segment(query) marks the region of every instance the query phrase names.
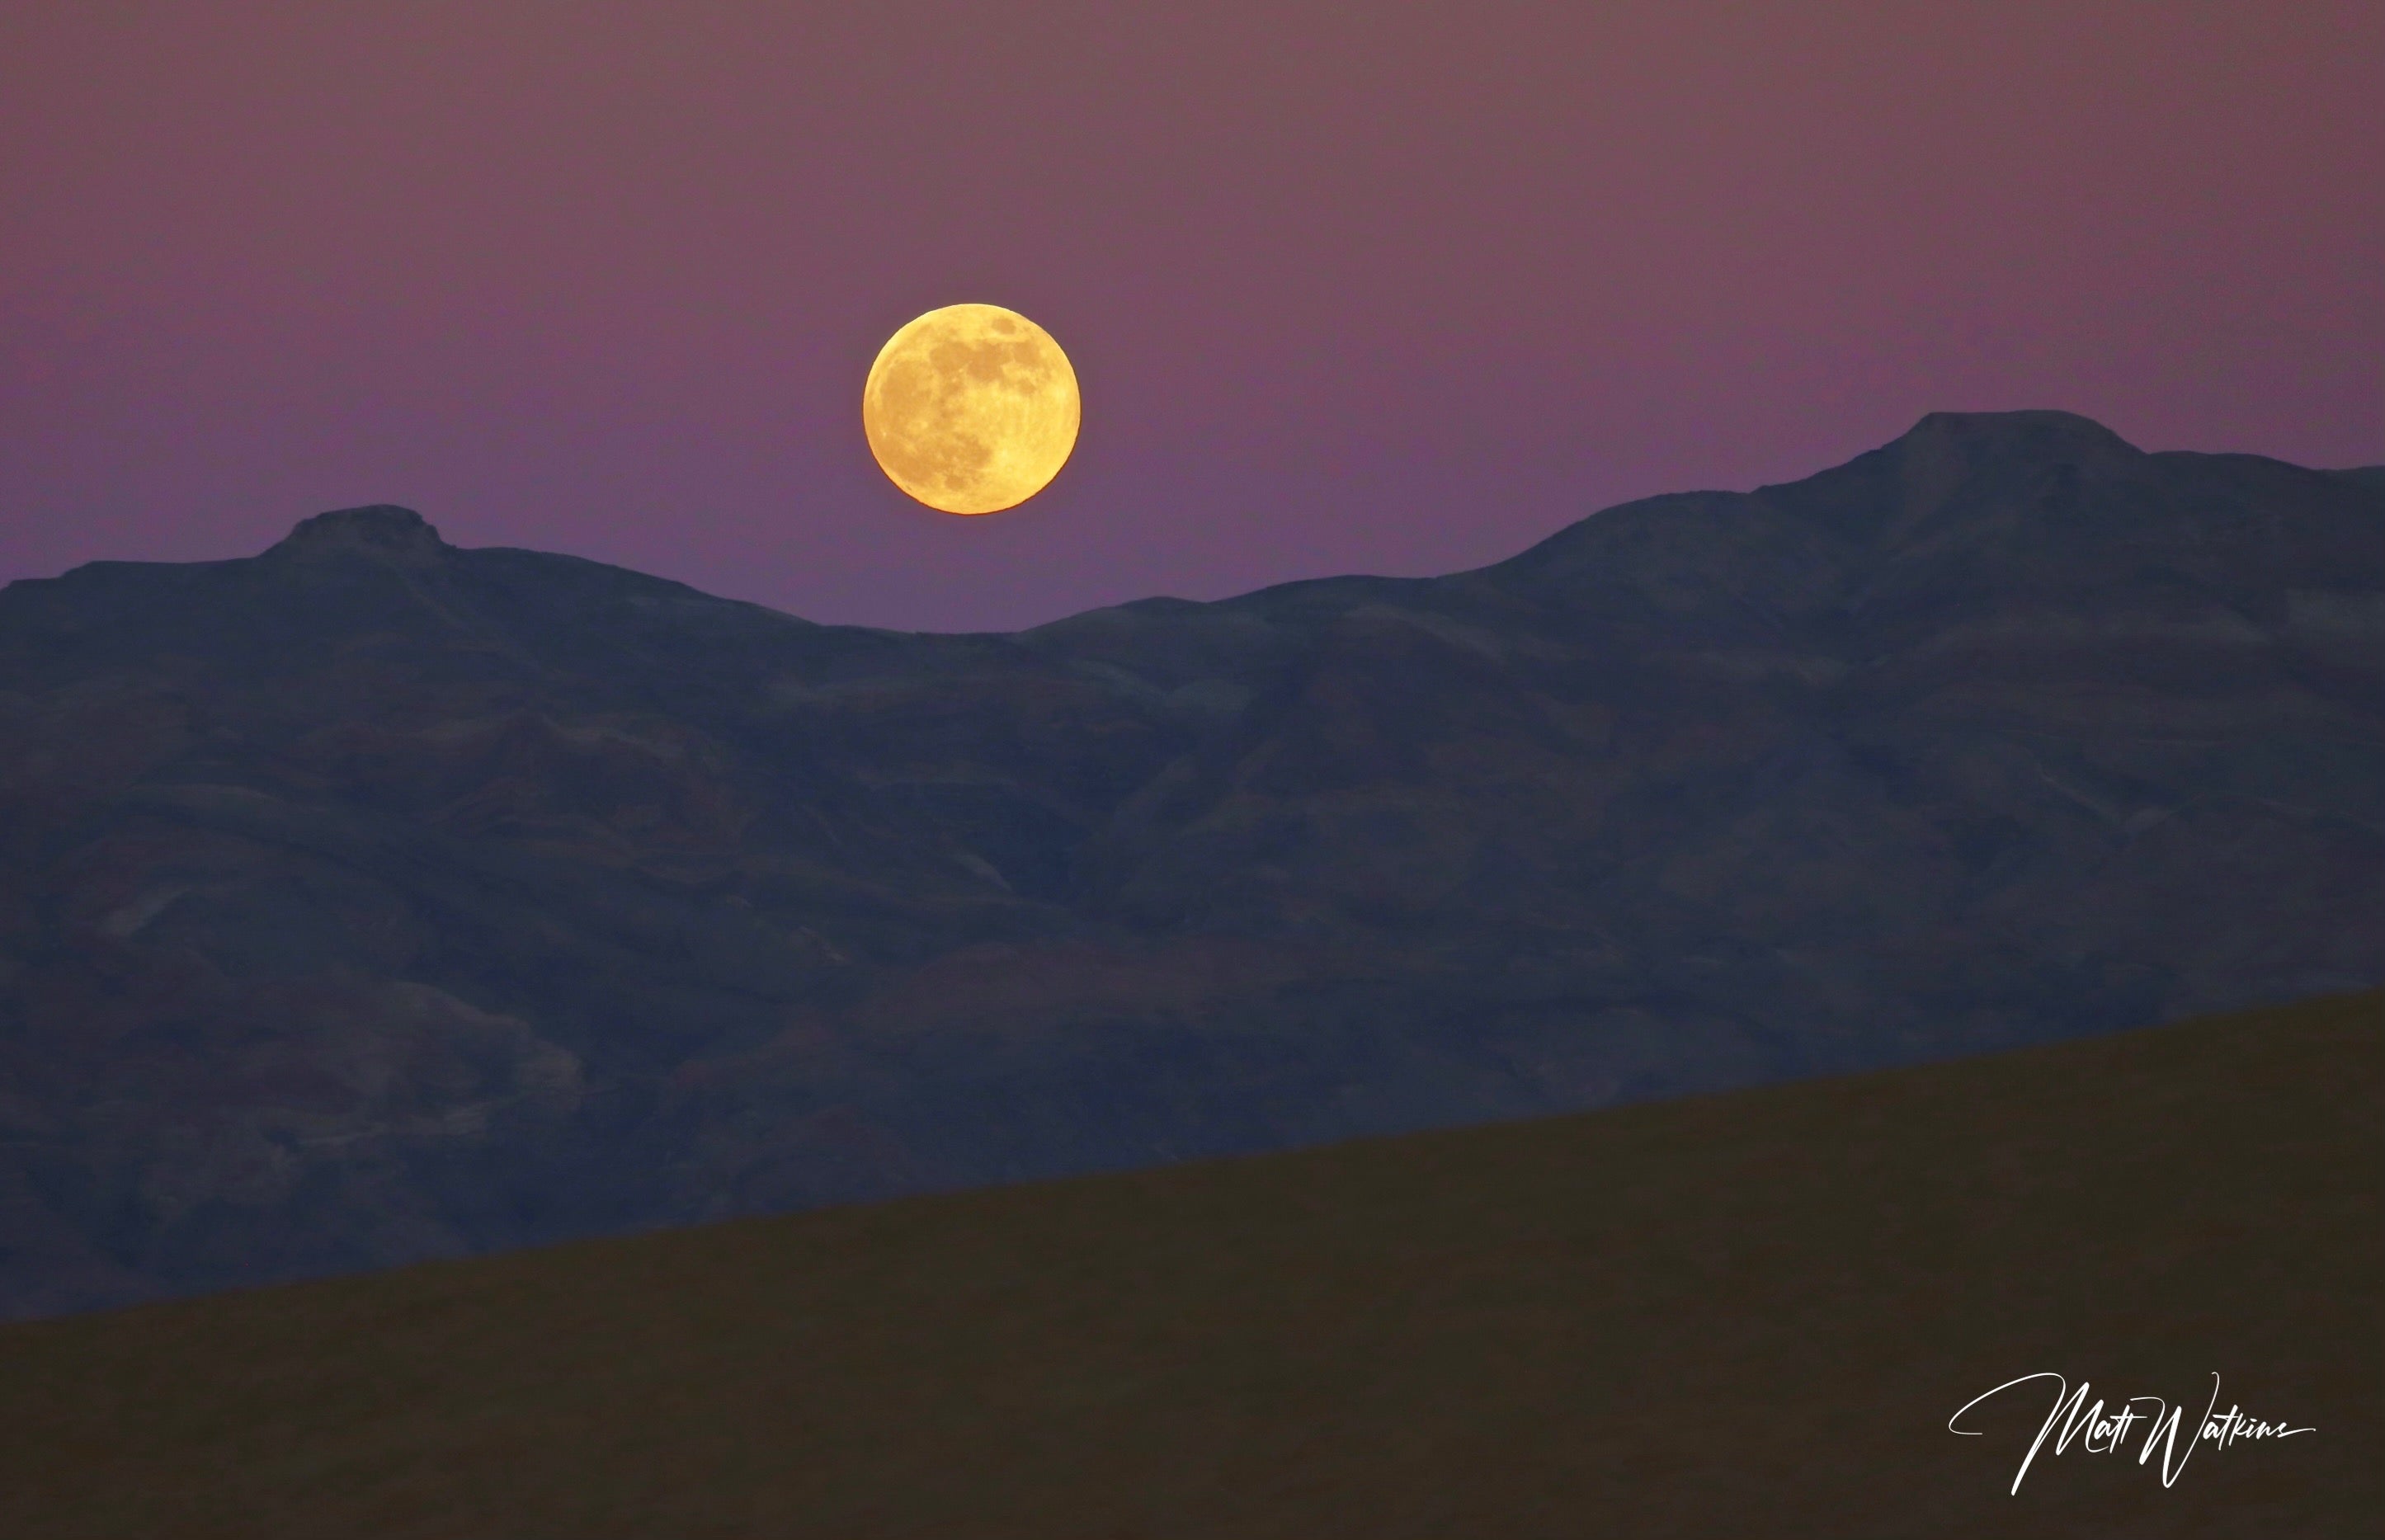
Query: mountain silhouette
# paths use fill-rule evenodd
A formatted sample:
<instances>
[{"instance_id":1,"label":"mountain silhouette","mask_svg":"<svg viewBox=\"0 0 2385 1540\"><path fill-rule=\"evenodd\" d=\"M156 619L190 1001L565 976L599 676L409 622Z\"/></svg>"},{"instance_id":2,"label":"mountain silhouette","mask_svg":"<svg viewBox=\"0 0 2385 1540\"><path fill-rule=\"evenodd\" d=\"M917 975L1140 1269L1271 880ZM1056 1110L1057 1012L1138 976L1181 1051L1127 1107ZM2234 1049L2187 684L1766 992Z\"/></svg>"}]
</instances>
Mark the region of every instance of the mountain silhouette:
<instances>
[{"instance_id":1,"label":"mountain silhouette","mask_svg":"<svg viewBox=\"0 0 2385 1540\"><path fill-rule=\"evenodd\" d=\"M1595 513L1505 563L1437 578L1324 578L1210 603L1153 598L1013 634L924 635L822 625L568 555L449 546L417 513L385 505L319 515L258 557L195 564L97 563L0 590L0 1314L31 1315L648 1226L1546 1112L1984 1051L2385 984L2385 477L2235 454L2144 453L2083 416L1933 413L1894 442L1794 484L1656 497Z\"/></svg>"}]
</instances>

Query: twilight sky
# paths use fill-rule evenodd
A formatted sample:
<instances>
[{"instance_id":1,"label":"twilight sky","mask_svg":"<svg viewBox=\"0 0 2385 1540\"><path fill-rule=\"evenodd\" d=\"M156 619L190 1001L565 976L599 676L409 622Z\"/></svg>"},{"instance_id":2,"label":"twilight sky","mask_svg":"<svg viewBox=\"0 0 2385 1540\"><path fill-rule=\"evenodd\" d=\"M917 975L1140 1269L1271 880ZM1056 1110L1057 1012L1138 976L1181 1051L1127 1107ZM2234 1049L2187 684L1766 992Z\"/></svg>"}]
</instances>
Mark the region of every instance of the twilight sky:
<instances>
[{"instance_id":1,"label":"twilight sky","mask_svg":"<svg viewBox=\"0 0 2385 1540\"><path fill-rule=\"evenodd\" d=\"M1927 410L2054 406L2090 414L2143 447L2254 451L2320 466L2385 462L2385 19L2377 1L1495 4L768 3L75 3L0 12L0 581L92 561L250 555L311 512L375 501L418 507L455 543L564 550L826 620L928 629L1012 628L1155 592L1207 599L1332 572L1436 573L1499 560L1595 509L1641 494L1792 479L1888 441ZM966 300L1028 314L1069 351L1086 395L1080 447L1051 490L1012 513L965 521L918 508L877 472L858 423L861 383L879 344L915 314Z\"/></svg>"}]
</instances>

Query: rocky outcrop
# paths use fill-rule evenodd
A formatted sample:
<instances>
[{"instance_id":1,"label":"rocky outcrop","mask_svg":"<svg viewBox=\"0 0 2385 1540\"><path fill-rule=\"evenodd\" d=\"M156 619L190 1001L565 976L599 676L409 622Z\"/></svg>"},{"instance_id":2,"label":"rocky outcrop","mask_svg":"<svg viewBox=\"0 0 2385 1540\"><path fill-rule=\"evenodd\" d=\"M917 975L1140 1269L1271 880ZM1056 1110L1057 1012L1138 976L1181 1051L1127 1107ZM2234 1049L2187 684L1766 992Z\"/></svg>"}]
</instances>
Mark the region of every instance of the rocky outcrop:
<instances>
[{"instance_id":1,"label":"rocky outcrop","mask_svg":"<svg viewBox=\"0 0 2385 1540\"><path fill-rule=\"evenodd\" d=\"M1562 1109L1997 1048L2385 982L2385 484L2244 455L2144 454L2082 417L1935 414L1892 444L1793 485L1656 498L1595 514L1504 564L1436 579L1323 579L1209 604L1152 599L1012 635L935 636L827 627L561 554L450 547L417 514L382 506L319 515L259 558L192 565L99 564L0 591L0 1308L18 1315L719 1215Z\"/></svg>"}]
</instances>

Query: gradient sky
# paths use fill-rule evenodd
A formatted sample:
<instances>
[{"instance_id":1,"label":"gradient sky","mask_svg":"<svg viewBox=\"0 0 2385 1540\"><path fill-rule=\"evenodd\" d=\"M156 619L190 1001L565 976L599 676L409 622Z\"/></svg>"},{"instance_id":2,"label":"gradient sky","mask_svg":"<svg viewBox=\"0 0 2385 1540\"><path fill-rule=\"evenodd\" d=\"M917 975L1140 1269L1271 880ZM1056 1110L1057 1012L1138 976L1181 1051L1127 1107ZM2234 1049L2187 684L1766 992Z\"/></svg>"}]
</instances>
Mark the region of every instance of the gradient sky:
<instances>
[{"instance_id":1,"label":"gradient sky","mask_svg":"<svg viewBox=\"0 0 2385 1540\"><path fill-rule=\"evenodd\" d=\"M823 620L930 629L1011 628L1155 592L1211 599L1303 576L1451 571L1503 558L1596 508L1651 492L1790 480L1892 439L1929 409L2071 408L2147 447L2253 451L2323 466L2385 461L2385 5L2340 3L1646 4L133 4L80 0L0 13L0 581L102 558L189 560L253 554L314 511L376 501L418 507L455 543L566 550ZM1085 391L1083 438L1054 487L1012 513L962 521L909 503L868 458L857 403L875 350L906 318L959 300L1007 304L1043 324L1070 354Z\"/></svg>"}]
</instances>

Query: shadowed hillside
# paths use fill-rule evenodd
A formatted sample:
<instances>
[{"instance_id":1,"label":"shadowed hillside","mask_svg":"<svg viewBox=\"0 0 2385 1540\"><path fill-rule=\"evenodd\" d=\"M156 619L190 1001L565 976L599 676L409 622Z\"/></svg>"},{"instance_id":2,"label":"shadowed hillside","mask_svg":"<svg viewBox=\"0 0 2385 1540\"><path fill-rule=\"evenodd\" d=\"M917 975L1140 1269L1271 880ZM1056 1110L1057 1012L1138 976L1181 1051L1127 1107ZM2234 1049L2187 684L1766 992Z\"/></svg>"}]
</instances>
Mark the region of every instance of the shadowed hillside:
<instances>
[{"instance_id":1,"label":"shadowed hillside","mask_svg":"<svg viewBox=\"0 0 2385 1540\"><path fill-rule=\"evenodd\" d=\"M2385 1261L2385 995L2369 993L1948 1063L1566 1117L723 1224L0 1329L0 1534L80 1537L818 1536L956 1540L1395 1540L1429 1536L2350 1536L2374 1529L2384 1415L2376 1327ZM2172 1486L2126 1455L2041 1454L2016 1497L2006 1490L2052 1397L1998 1398L1949 1433L1955 1410L2005 1380L2046 1370L2125 1396L2230 1404L2315 1433L2194 1452Z\"/></svg>"},{"instance_id":2,"label":"shadowed hillside","mask_svg":"<svg viewBox=\"0 0 2385 1540\"><path fill-rule=\"evenodd\" d=\"M30 1315L661 1224L1555 1112L2014 1047L2385 982L2385 485L2251 456L2142 453L2083 417L1933 414L1893 443L1793 485L1655 498L1601 512L1501 565L1435 579L1330 578L1205 604L1157 598L1011 635L937 636L827 627L560 554L454 548L406 509L328 513L257 558L188 565L101 563L0 591L0 1313Z\"/></svg>"}]
</instances>

